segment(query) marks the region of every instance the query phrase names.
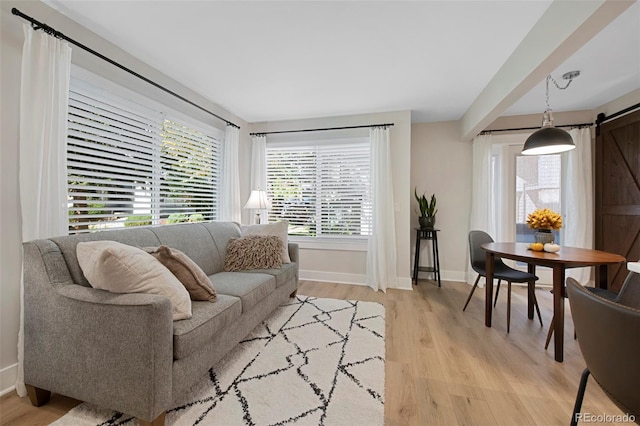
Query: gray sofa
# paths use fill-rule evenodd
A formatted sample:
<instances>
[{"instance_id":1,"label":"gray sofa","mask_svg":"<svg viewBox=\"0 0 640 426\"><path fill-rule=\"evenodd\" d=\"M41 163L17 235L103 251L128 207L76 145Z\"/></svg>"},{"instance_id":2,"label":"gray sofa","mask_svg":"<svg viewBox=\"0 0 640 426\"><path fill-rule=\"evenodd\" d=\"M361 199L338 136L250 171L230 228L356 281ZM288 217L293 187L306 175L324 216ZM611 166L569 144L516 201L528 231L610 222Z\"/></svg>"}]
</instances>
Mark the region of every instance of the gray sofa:
<instances>
[{"instance_id":1,"label":"gray sofa","mask_svg":"<svg viewBox=\"0 0 640 426\"><path fill-rule=\"evenodd\" d=\"M48 401L51 391L137 417L142 423L163 424L165 410L172 407L172 402L205 375L209 369L277 307L296 293L298 282L298 246L292 243L288 246L291 263L282 265L281 269L234 272L223 272L226 250L229 239L241 236L239 225L229 222L212 222L117 230L31 241L24 244L24 377L32 403L38 406ZM79 266L76 256L76 246L79 241L111 240L138 247L168 246L182 251L198 264L211 279L218 294L216 303L192 301L192 318L173 322L170 299L154 294L117 294L91 288Z\"/></svg>"}]
</instances>

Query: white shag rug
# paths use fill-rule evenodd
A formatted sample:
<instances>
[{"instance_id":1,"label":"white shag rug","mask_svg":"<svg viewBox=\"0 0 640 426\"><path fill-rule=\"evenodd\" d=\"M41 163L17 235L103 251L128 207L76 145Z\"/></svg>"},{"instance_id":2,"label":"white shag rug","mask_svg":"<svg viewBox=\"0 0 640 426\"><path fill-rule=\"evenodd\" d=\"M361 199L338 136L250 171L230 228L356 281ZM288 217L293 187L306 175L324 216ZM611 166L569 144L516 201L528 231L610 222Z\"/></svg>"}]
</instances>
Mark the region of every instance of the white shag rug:
<instances>
[{"instance_id":1,"label":"white shag rug","mask_svg":"<svg viewBox=\"0 0 640 426\"><path fill-rule=\"evenodd\" d=\"M299 296L280 307L227 355L166 414L166 425L347 425L380 425L384 424L385 332L384 306L373 302L349 301ZM99 408L83 402L53 424L57 426L114 425L137 425L138 421L125 414Z\"/></svg>"}]
</instances>

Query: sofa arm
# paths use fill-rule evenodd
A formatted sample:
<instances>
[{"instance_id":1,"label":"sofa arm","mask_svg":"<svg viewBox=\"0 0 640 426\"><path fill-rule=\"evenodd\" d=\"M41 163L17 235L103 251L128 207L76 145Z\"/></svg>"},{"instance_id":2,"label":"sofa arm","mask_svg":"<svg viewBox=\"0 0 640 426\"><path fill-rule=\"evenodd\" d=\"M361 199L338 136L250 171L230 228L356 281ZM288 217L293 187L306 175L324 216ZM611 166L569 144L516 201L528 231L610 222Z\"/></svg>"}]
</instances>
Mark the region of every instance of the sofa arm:
<instances>
[{"instance_id":1,"label":"sofa arm","mask_svg":"<svg viewBox=\"0 0 640 426\"><path fill-rule=\"evenodd\" d=\"M53 287L44 283L25 286L25 383L109 408L140 418L150 420L155 418L170 406L172 399L173 327L171 303L166 297L149 294L117 294L72 284Z\"/></svg>"},{"instance_id":2,"label":"sofa arm","mask_svg":"<svg viewBox=\"0 0 640 426\"><path fill-rule=\"evenodd\" d=\"M297 243L293 243L289 242L288 245L288 251L291 262L294 262L299 264L299 246Z\"/></svg>"}]
</instances>

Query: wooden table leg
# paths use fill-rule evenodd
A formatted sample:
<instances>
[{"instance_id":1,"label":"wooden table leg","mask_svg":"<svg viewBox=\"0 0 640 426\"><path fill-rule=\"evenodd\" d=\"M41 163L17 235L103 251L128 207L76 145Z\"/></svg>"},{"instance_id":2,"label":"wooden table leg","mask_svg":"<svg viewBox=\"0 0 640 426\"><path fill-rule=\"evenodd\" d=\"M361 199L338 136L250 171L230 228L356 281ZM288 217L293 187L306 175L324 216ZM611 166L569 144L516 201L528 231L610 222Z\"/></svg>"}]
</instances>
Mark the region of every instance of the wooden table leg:
<instances>
[{"instance_id":1,"label":"wooden table leg","mask_svg":"<svg viewBox=\"0 0 640 426\"><path fill-rule=\"evenodd\" d=\"M563 264L556 264L553 268L553 295L554 317L552 326L554 327L554 357L557 362L563 362L564 321L564 309L565 305L563 288L565 279L565 268Z\"/></svg>"},{"instance_id":2,"label":"wooden table leg","mask_svg":"<svg viewBox=\"0 0 640 426\"><path fill-rule=\"evenodd\" d=\"M531 296L535 290L535 281L531 281L527 283L528 287L527 309L528 319L534 319L534 301ZM535 269L536 269L534 264L528 264L528 273L535 275Z\"/></svg>"},{"instance_id":3,"label":"wooden table leg","mask_svg":"<svg viewBox=\"0 0 640 426\"><path fill-rule=\"evenodd\" d=\"M595 267L599 269L598 270L596 276L597 278L598 276L598 281L595 283L596 287L603 289L608 289L608 279L607 277L608 265L600 265Z\"/></svg>"},{"instance_id":4,"label":"wooden table leg","mask_svg":"<svg viewBox=\"0 0 640 426\"><path fill-rule=\"evenodd\" d=\"M491 327L492 323L492 310L493 288L493 281L494 267L495 255L487 251L486 254L486 272L485 295L485 326Z\"/></svg>"}]
</instances>

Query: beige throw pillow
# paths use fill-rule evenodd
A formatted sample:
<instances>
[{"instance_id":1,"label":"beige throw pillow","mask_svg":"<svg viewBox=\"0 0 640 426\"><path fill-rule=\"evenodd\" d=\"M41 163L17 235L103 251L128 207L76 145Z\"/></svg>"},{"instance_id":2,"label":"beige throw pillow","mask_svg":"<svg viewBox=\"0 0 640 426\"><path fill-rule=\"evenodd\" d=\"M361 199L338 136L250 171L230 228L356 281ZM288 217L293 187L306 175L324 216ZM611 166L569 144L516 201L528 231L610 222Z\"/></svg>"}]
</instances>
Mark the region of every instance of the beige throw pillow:
<instances>
[{"instance_id":1,"label":"beige throw pillow","mask_svg":"<svg viewBox=\"0 0 640 426\"><path fill-rule=\"evenodd\" d=\"M291 263L288 251L288 221L280 221L274 223L254 225L246 225L241 227L241 236L243 237L251 235L271 235L278 236L282 242L282 263Z\"/></svg>"},{"instance_id":2,"label":"beige throw pillow","mask_svg":"<svg viewBox=\"0 0 640 426\"><path fill-rule=\"evenodd\" d=\"M170 299L172 306L173 321L192 317L191 302L187 290L170 271L152 256L139 248L112 241L79 242L76 249L78 261L83 272L92 287L116 293L148 293L161 295Z\"/></svg>"},{"instance_id":3,"label":"beige throw pillow","mask_svg":"<svg viewBox=\"0 0 640 426\"><path fill-rule=\"evenodd\" d=\"M192 300L216 302L217 298L217 294L208 277L200 267L190 258L184 253L179 250L162 245L156 248L145 248L143 249L157 259L163 265L182 283L189 293Z\"/></svg>"},{"instance_id":4,"label":"beige throw pillow","mask_svg":"<svg viewBox=\"0 0 640 426\"><path fill-rule=\"evenodd\" d=\"M282 242L280 238L276 236L251 235L246 237L231 239L227 247L224 270L227 271L237 271L255 269L271 269L280 268L282 264L281 254L282 250Z\"/></svg>"}]
</instances>

